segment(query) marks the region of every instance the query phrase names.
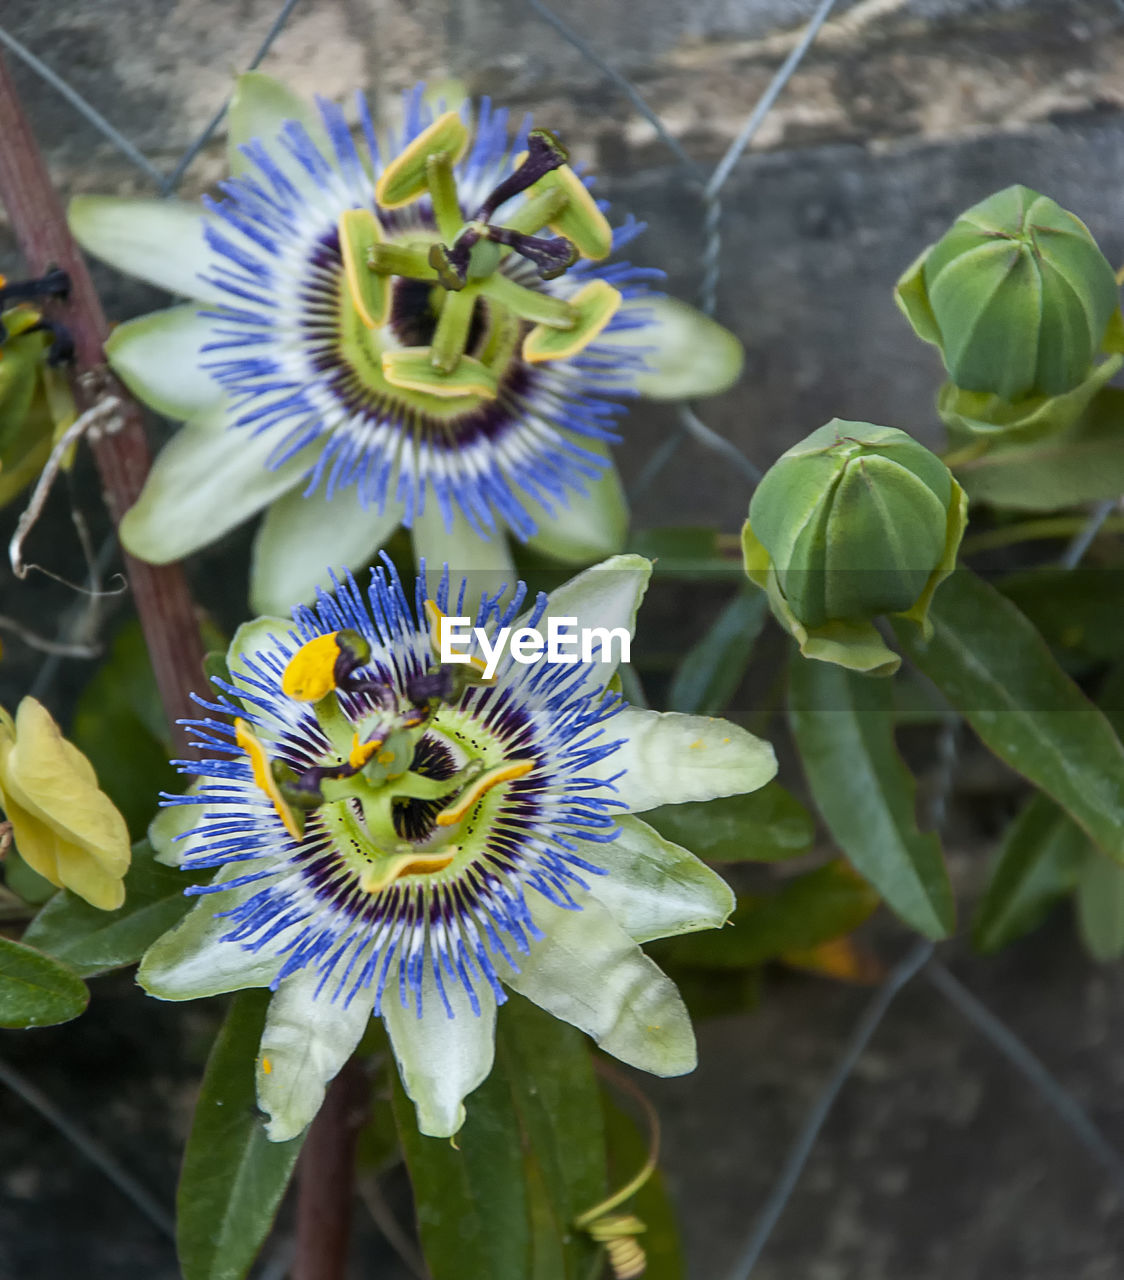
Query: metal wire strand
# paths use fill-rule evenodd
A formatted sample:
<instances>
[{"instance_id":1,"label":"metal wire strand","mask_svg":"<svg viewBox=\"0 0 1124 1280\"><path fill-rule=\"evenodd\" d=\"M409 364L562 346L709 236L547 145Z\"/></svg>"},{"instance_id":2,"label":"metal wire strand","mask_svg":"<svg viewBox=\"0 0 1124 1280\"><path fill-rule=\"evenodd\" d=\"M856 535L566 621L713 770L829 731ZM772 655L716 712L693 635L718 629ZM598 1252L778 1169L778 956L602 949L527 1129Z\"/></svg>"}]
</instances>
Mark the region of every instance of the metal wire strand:
<instances>
[{"instance_id":1,"label":"metal wire strand","mask_svg":"<svg viewBox=\"0 0 1124 1280\"><path fill-rule=\"evenodd\" d=\"M123 135L81 95L23 44L4 29L0 27L0 43L63 97L97 130L137 167L157 183L163 182L163 175L134 144Z\"/></svg>"},{"instance_id":2,"label":"metal wire strand","mask_svg":"<svg viewBox=\"0 0 1124 1280\"><path fill-rule=\"evenodd\" d=\"M1124 1193L1124 1156L1112 1146L1073 1096L1061 1085L1037 1056L992 1012L940 963L933 963L924 975L974 1027L981 1032L1033 1086L1066 1125L1077 1140L1093 1158L1103 1165L1119 1189Z\"/></svg>"},{"instance_id":3,"label":"metal wire strand","mask_svg":"<svg viewBox=\"0 0 1124 1280\"><path fill-rule=\"evenodd\" d=\"M617 86L639 112L653 127L661 140L683 165L691 171L697 173L700 167L688 154L679 142L667 129L659 115L648 105L631 81L603 58L582 36L539 0L527 0L529 7L554 29Z\"/></svg>"},{"instance_id":4,"label":"metal wire strand","mask_svg":"<svg viewBox=\"0 0 1124 1280\"><path fill-rule=\"evenodd\" d=\"M166 178L159 178L161 196L166 196L175 191L193 161L209 140L229 109L230 100L229 96L217 111L197 138L189 145L172 171ZM286 25L291 14L300 0L285 0L267 33L246 70L251 72L259 66Z\"/></svg>"},{"instance_id":5,"label":"metal wire strand","mask_svg":"<svg viewBox=\"0 0 1124 1280\"><path fill-rule=\"evenodd\" d=\"M140 1182L124 1169L116 1159L84 1128L72 1120L21 1073L0 1058L0 1082L40 1115L109 1180L169 1239L176 1240L173 1219Z\"/></svg>"},{"instance_id":6,"label":"metal wire strand","mask_svg":"<svg viewBox=\"0 0 1124 1280\"><path fill-rule=\"evenodd\" d=\"M836 1067L810 1109L786 1158L780 1174L762 1209L755 1220L741 1254L729 1274L729 1280L748 1280L775 1226L787 1205L840 1091L850 1076L897 994L933 956L933 943L924 940L915 944L903 960L895 967L869 1003L854 1028Z\"/></svg>"}]
</instances>

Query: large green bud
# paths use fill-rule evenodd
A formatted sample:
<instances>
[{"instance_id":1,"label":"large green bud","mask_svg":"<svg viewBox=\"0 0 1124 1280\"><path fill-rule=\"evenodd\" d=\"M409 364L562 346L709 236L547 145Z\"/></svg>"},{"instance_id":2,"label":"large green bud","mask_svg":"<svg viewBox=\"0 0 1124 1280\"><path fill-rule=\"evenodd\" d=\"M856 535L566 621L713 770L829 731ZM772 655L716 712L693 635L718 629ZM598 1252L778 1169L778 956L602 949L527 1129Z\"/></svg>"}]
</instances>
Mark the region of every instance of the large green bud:
<instances>
[{"instance_id":1,"label":"large green bud","mask_svg":"<svg viewBox=\"0 0 1124 1280\"><path fill-rule=\"evenodd\" d=\"M1007 402L1066 395L1088 379L1119 306L1119 292L1112 269L1084 223L1048 197L1016 184L965 211L941 240L924 252L899 281L894 296L920 338L939 347L951 381L961 391L991 394Z\"/></svg>"},{"instance_id":2,"label":"large green bud","mask_svg":"<svg viewBox=\"0 0 1124 1280\"><path fill-rule=\"evenodd\" d=\"M799 642L805 655L877 674L890 674L900 660L885 646L871 620L886 613L909 615L923 626L933 592L953 567L966 520L966 498L944 463L906 433L896 429L835 419L786 452L764 476L752 500L742 538L749 578L768 591L774 613Z\"/></svg>"}]
</instances>

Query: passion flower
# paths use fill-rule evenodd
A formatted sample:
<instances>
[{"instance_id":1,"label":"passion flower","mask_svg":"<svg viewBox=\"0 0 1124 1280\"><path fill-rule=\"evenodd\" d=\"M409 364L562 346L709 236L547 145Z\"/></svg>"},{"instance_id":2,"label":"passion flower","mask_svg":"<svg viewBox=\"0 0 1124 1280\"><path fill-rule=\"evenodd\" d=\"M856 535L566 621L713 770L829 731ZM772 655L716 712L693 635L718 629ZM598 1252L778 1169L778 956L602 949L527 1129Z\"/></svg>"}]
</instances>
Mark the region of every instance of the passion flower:
<instances>
[{"instance_id":1,"label":"passion flower","mask_svg":"<svg viewBox=\"0 0 1124 1280\"><path fill-rule=\"evenodd\" d=\"M372 1015L383 1018L422 1132L448 1137L464 1123L464 1100L492 1068L495 1013L510 987L587 1032L609 1053L656 1075L682 1074L695 1066L694 1034L675 986L638 947L646 940L722 924L735 901L727 885L687 850L667 841L634 815L657 806L754 790L776 771L772 748L728 721L630 708L608 689L616 660L522 663L508 651L490 682L472 665L438 664L433 624L447 611L460 614L465 587L428 597L424 571L408 596L393 571L380 566L364 596L350 576L292 620L260 618L236 634L228 659L231 676L194 729L204 758L180 766L202 779L196 794L177 798L151 831L155 845L186 868L218 871L190 916L149 950L138 978L152 995L178 1001L257 985L274 989L258 1058L257 1090L273 1140L290 1138L312 1120L330 1080L357 1046ZM490 636L515 625L546 630L552 616L586 627L632 628L651 568L642 558L622 555L594 568L528 607L525 589L481 605L476 622Z\"/></svg>"},{"instance_id":2,"label":"passion flower","mask_svg":"<svg viewBox=\"0 0 1124 1280\"><path fill-rule=\"evenodd\" d=\"M562 559L583 563L620 549L628 516L609 454L625 399L640 388L661 396L695 395L729 385L740 369L741 346L713 321L646 293L657 272L605 260L642 229L632 218L614 229L556 138L545 130L509 130L507 114L483 99L475 110L432 110L419 89L407 97L401 134L377 136L365 99L357 98L358 137L336 104L320 99L316 113L276 83L257 73L242 77L230 111L232 177L202 211L175 202L79 197L71 204L71 228L84 247L128 272L199 301L121 325L108 343L109 361L134 391L160 411L187 422L159 456L138 502L122 521L121 538L132 554L157 563L180 558L268 507L254 550L250 599L263 612L311 600L328 564L365 565L400 523L412 527L419 559L490 572L494 585L513 582L508 533ZM683 361L684 344L699 348L694 364Z\"/></svg>"}]
</instances>

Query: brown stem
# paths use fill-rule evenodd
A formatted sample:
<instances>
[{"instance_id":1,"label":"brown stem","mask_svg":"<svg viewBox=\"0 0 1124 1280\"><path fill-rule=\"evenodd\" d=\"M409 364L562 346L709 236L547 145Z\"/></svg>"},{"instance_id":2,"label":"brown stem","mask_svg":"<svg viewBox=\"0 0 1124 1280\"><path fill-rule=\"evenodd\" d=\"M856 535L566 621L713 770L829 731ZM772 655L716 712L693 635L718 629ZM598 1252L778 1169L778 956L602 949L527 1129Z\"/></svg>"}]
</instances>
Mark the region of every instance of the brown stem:
<instances>
[{"instance_id":1,"label":"brown stem","mask_svg":"<svg viewBox=\"0 0 1124 1280\"><path fill-rule=\"evenodd\" d=\"M361 1065L352 1058L330 1084L324 1102L310 1128L299 1160L296 1247L291 1280L342 1280L346 1270L355 1187L355 1168L358 1133L365 1120L369 1098L369 1082Z\"/></svg>"},{"instance_id":2,"label":"brown stem","mask_svg":"<svg viewBox=\"0 0 1124 1280\"><path fill-rule=\"evenodd\" d=\"M59 317L72 333L76 347L75 394L80 412L90 407L101 388L109 387L122 402L121 426L90 441L107 505L115 524L136 500L150 468L150 457L139 407L106 369L102 343L109 329L88 269L68 229L66 218L4 60L0 56L0 201L8 211L15 237L32 273L41 274L50 264L63 268L71 279L69 300L59 306ZM125 555L125 565L164 707L179 753L188 753L185 737L176 720L198 714L189 693L202 679L203 648L193 603L180 565L155 566Z\"/></svg>"}]
</instances>

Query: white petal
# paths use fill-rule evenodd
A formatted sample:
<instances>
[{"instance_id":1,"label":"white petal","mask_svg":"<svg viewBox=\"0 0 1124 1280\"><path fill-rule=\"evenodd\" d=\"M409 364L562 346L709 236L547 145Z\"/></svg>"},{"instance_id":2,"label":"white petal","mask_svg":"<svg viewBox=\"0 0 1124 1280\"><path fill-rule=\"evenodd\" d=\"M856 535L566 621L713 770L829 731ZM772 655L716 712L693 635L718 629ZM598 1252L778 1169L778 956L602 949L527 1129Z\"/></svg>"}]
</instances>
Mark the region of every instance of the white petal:
<instances>
[{"instance_id":1,"label":"white petal","mask_svg":"<svg viewBox=\"0 0 1124 1280\"><path fill-rule=\"evenodd\" d=\"M675 986L593 898L584 898L582 910L565 910L534 894L531 913L546 937L531 944L531 956L519 958L520 973L504 972L504 982L547 1011L587 1032L603 1050L638 1068L662 1076L685 1074L696 1066L695 1040L689 1017Z\"/></svg>"},{"instance_id":2,"label":"white petal","mask_svg":"<svg viewBox=\"0 0 1124 1280\"><path fill-rule=\"evenodd\" d=\"M200 349L213 338L212 322L200 315L195 304L187 304L148 314L117 326L106 341L105 348L111 367L134 394L165 416L185 420L211 412L222 404L224 392L202 365L208 358Z\"/></svg>"},{"instance_id":3,"label":"white petal","mask_svg":"<svg viewBox=\"0 0 1124 1280\"><path fill-rule=\"evenodd\" d=\"M269 431L256 436L242 428L225 429L222 414L187 424L177 432L157 456L136 504L125 514L119 530L123 546L136 557L154 563L172 562L214 541L298 483L314 461L314 444L273 470L267 464L279 441Z\"/></svg>"},{"instance_id":4,"label":"white petal","mask_svg":"<svg viewBox=\"0 0 1124 1280\"><path fill-rule=\"evenodd\" d=\"M686 303L666 296L648 296L628 300L621 309L625 315L630 311L650 313L651 322L640 327L606 333L602 339L604 345L643 349L649 370L635 375L634 385L641 394L655 400L678 400L717 394L727 389L737 381L744 363L744 351L739 340L721 325Z\"/></svg>"},{"instance_id":5,"label":"white petal","mask_svg":"<svg viewBox=\"0 0 1124 1280\"><path fill-rule=\"evenodd\" d=\"M636 616L651 577L652 563L639 555L627 554L611 557L577 575L548 596L546 613L537 626L540 631L547 635L550 617L574 619L579 637L593 629L601 629L608 633L621 629L631 638L635 634ZM603 645L594 636L596 658L589 666L589 681L601 688L610 681L618 668L623 648L620 636ZM567 634L572 634L574 623L567 623Z\"/></svg>"},{"instance_id":6,"label":"white petal","mask_svg":"<svg viewBox=\"0 0 1124 1280\"><path fill-rule=\"evenodd\" d=\"M346 1007L343 994L334 1002L331 997L334 987L331 978L317 996L320 979L315 969L305 968L284 979L270 1001L256 1066L257 1099L270 1118L265 1129L271 1141L285 1141L300 1134L317 1114L328 1086L354 1051L368 1026L374 998L373 989L361 988Z\"/></svg>"},{"instance_id":7,"label":"white petal","mask_svg":"<svg viewBox=\"0 0 1124 1280\"><path fill-rule=\"evenodd\" d=\"M422 983L422 1017L416 1017L416 1006L402 1007L396 989L389 989L383 1000L382 1013L399 1068L404 1090L415 1104L419 1131L432 1137L451 1137L462 1127L465 1117L464 1098L486 1079L494 1062L496 1003L490 988L481 983L478 990L481 1012L475 1015L459 982L442 973L443 985L455 1015L449 1019L429 965L426 966Z\"/></svg>"},{"instance_id":8,"label":"white petal","mask_svg":"<svg viewBox=\"0 0 1124 1280\"><path fill-rule=\"evenodd\" d=\"M502 527L495 529L487 540L481 539L458 509L450 529L446 528L437 503L431 494L424 513L415 519L411 529L416 561L425 560L428 591L434 595L441 580L444 566L448 564L454 599L461 579L467 581L466 612L473 615L483 593L493 594L503 587L513 588L518 579L505 531Z\"/></svg>"},{"instance_id":9,"label":"white petal","mask_svg":"<svg viewBox=\"0 0 1124 1280\"><path fill-rule=\"evenodd\" d=\"M620 836L606 844L584 844L582 854L607 874L589 877L590 891L637 943L723 925L736 904L735 894L722 878L687 849L667 840L645 823L631 815L619 818Z\"/></svg>"},{"instance_id":10,"label":"white petal","mask_svg":"<svg viewBox=\"0 0 1124 1280\"><path fill-rule=\"evenodd\" d=\"M263 72L251 71L239 75L227 114L228 132L228 159L231 172L236 176L257 171L238 148L246 143L258 138L268 147L271 157L295 184L313 184L309 173L277 142L283 125L288 120L300 121L323 154L333 155L318 114L311 105L281 82Z\"/></svg>"},{"instance_id":11,"label":"white petal","mask_svg":"<svg viewBox=\"0 0 1124 1280\"><path fill-rule=\"evenodd\" d=\"M147 951L138 969L137 982L151 995L164 1000L176 1001L189 1000L248 988L269 986L281 966L275 952L253 953L237 942L220 940L233 927L230 918L220 918L214 913L228 911L253 895L261 886L250 884L222 893L205 895L178 926L161 936ZM229 879L250 871L248 864L233 864L220 869L218 879Z\"/></svg>"},{"instance_id":12,"label":"white petal","mask_svg":"<svg viewBox=\"0 0 1124 1280\"><path fill-rule=\"evenodd\" d=\"M214 285L206 284L199 276L213 264L213 254L205 242L203 214L199 206L169 199L136 199L85 195L73 197L68 210L70 229L83 248L118 269L173 293L210 302L226 302L230 299Z\"/></svg>"},{"instance_id":13,"label":"white petal","mask_svg":"<svg viewBox=\"0 0 1124 1280\"><path fill-rule=\"evenodd\" d=\"M312 603L318 586L331 589L329 570L339 576L344 568L356 570L369 563L402 521L402 507L389 502L384 513L361 507L354 489L344 489L328 501L322 487L308 496L298 486L270 505L254 541L249 598L254 612L283 614L299 603Z\"/></svg>"},{"instance_id":14,"label":"white petal","mask_svg":"<svg viewBox=\"0 0 1124 1280\"><path fill-rule=\"evenodd\" d=\"M661 805L704 800L752 791L768 782L776 773L776 759L771 745L728 721L708 717L651 711L628 706L604 724L606 740L626 739L620 747L590 770L591 775L609 778L623 769L627 772L615 782L616 796L633 812L641 812Z\"/></svg>"},{"instance_id":15,"label":"white petal","mask_svg":"<svg viewBox=\"0 0 1124 1280\"><path fill-rule=\"evenodd\" d=\"M199 844L198 838L192 838L191 834L202 820L204 806L197 804L175 804L161 806L147 828L146 836L153 849L155 861L171 867L180 867L185 854ZM200 781L194 780L186 789L185 795L197 795Z\"/></svg>"},{"instance_id":16,"label":"white petal","mask_svg":"<svg viewBox=\"0 0 1124 1280\"><path fill-rule=\"evenodd\" d=\"M606 446L584 443L584 447L590 448L606 457L608 466L599 479L587 483L587 494L570 494L567 506L558 505L553 517L533 502L529 503L538 526L536 533L526 541L527 546L543 554L568 563L589 564L620 552L626 540L629 522L629 511L619 474Z\"/></svg>"}]
</instances>

